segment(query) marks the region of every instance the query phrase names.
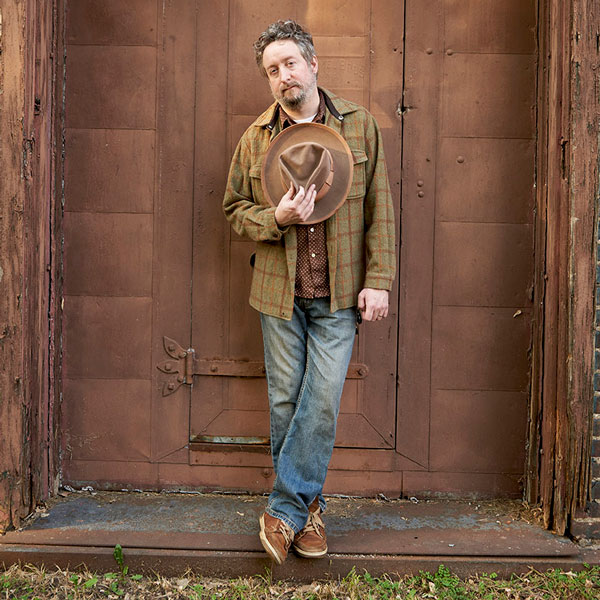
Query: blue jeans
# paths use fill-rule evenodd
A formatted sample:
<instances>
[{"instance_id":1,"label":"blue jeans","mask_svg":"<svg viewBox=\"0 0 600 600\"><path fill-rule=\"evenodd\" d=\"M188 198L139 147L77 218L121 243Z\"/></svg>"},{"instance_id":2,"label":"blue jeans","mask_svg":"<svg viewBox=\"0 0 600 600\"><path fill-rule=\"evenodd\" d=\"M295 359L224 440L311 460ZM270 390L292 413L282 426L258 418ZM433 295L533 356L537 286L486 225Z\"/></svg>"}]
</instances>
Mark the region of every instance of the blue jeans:
<instances>
[{"instance_id":1,"label":"blue jeans","mask_svg":"<svg viewBox=\"0 0 600 600\"><path fill-rule=\"evenodd\" d=\"M317 496L322 510L326 507L322 492L334 444L340 400L355 337L356 310L352 308L330 313L330 298L307 299L296 297L292 319L289 321L261 313L270 414L271 451L276 478L266 509L267 513L284 521L296 532L303 528L308 518L308 507Z\"/></svg>"}]
</instances>

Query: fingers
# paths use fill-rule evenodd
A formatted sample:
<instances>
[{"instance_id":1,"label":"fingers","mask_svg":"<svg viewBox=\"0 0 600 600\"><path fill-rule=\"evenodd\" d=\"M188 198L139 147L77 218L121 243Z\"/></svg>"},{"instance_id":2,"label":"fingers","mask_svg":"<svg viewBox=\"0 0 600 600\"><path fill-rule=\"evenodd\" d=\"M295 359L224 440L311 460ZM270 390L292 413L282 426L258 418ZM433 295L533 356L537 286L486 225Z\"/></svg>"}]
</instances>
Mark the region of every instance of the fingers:
<instances>
[{"instance_id":1,"label":"fingers","mask_svg":"<svg viewBox=\"0 0 600 600\"><path fill-rule=\"evenodd\" d=\"M281 202L288 201L294 196L294 187L292 183L290 181L290 186L285 195L282 197Z\"/></svg>"},{"instance_id":2,"label":"fingers","mask_svg":"<svg viewBox=\"0 0 600 600\"><path fill-rule=\"evenodd\" d=\"M357 306L359 310L364 311L365 307L366 307L365 296L363 292L361 291L358 296L358 301Z\"/></svg>"},{"instance_id":3,"label":"fingers","mask_svg":"<svg viewBox=\"0 0 600 600\"><path fill-rule=\"evenodd\" d=\"M311 185L306 191L302 186L292 198L286 200L286 207L289 217L288 223L301 223L310 217L314 210L316 195L316 190L314 185ZM285 195L282 201L284 202Z\"/></svg>"},{"instance_id":4,"label":"fingers","mask_svg":"<svg viewBox=\"0 0 600 600\"><path fill-rule=\"evenodd\" d=\"M301 220L304 220L310 216L314 210L314 206L316 195L316 190L314 185L312 185L306 190L301 186L298 192L294 197L292 201L296 206L295 207Z\"/></svg>"},{"instance_id":5,"label":"fingers","mask_svg":"<svg viewBox=\"0 0 600 600\"><path fill-rule=\"evenodd\" d=\"M311 216L314 210L316 195L316 190L314 185L310 186L306 192L302 186L296 193L294 186L290 182L290 187L280 201L276 208L275 215L275 219L278 225L285 226L304 222Z\"/></svg>"},{"instance_id":6,"label":"fingers","mask_svg":"<svg viewBox=\"0 0 600 600\"><path fill-rule=\"evenodd\" d=\"M358 300L358 307L361 312L363 320L368 321L378 321L388 317L389 303L388 292L381 290L376 290L365 288L359 293Z\"/></svg>"}]
</instances>

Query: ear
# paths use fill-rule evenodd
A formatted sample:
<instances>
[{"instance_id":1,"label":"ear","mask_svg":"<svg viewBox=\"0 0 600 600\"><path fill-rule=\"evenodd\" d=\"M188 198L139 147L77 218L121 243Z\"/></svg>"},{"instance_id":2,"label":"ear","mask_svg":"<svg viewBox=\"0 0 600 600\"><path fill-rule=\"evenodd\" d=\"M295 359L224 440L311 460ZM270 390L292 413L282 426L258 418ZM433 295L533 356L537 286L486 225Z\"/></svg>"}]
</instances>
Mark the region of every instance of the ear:
<instances>
[{"instance_id":1,"label":"ear","mask_svg":"<svg viewBox=\"0 0 600 600\"><path fill-rule=\"evenodd\" d=\"M318 72L318 60L316 56L317 55L313 56L311 60L310 65L314 74L316 75Z\"/></svg>"}]
</instances>

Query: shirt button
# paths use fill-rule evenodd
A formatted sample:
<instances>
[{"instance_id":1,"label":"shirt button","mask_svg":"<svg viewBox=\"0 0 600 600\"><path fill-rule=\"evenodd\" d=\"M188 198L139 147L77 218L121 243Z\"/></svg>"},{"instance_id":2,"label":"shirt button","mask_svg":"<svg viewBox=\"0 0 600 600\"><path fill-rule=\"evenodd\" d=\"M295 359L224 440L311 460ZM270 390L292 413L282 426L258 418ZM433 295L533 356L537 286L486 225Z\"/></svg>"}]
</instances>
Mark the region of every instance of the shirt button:
<instances>
[{"instance_id":1,"label":"shirt button","mask_svg":"<svg viewBox=\"0 0 600 600\"><path fill-rule=\"evenodd\" d=\"M316 254L315 253L311 253L311 255L314 259L316 256Z\"/></svg>"},{"instance_id":2,"label":"shirt button","mask_svg":"<svg viewBox=\"0 0 600 600\"><path fill-rule=\"evenodd\" d=\"M314 232L314 227L311 227L310 230L310 232Z\"/></svg>"}]
</instances>

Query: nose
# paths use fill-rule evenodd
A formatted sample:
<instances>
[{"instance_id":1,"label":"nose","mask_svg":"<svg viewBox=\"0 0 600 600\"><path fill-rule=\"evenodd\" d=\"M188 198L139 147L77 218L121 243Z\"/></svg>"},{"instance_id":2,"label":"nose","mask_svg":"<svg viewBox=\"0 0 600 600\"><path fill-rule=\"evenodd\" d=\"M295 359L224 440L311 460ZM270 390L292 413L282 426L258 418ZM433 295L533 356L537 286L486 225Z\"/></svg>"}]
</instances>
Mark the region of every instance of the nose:
<instances>
[{"instance_id":1,"label":"nose","mask_svg":"<svg viewBox=\"0 0 600 600\"><path fill-rule=\"evenodd\" d=\"M282 82L286 82L290 80L291 78L291 72L288 68L284 67L280 67L280 77Z\"/></svg>"}]
</instances>

